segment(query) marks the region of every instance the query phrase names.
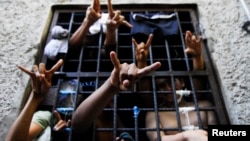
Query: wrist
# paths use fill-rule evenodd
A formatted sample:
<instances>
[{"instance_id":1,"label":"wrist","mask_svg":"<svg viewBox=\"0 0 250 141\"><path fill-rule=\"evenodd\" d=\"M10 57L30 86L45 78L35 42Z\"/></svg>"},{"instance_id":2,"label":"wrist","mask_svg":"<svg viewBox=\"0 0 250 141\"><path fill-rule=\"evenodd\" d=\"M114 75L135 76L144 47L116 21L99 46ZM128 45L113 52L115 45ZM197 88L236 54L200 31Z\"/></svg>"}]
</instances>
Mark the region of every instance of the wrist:
<instances>
[{"instance_id":1,"label":"wrist","mask_svg":"<svg viewBox=\"0 0 250 141\"><path fill-rule=\"evenodd\" d=\"M115 32L112 32L107 30L106 35L105 41L104 44L106 46L115 46L116 44L116 36Z\"/></svg>"},{"instance_id":2,"label":"wrist","mask_svg":"<svg viewBox=\"0 0 250 141\"><path fill-rule=\"evenodd\" d=\"M33 90L31 93L30 98L31 96L32 101L36 101L34 102L39 105L45 98L40 92L37 92Z\"/></svg>"},{"instance_id":3,"label":"wrist","mask_svg":"<svg viewBox=\"0 0 250 141\"><path fill-rule=\"evenodd\" d=\"M107 24L106 28L107 26L106 33L108 35L113 35L117 32L116 31L115 25L111 25Z\"/></svg>"},{"instance_id":4,"label":"wrist","mask_svg":"<svg viewBox=\"0 0 250 141\"><path fill-rule=\"evenodd\" d=\"M204 68L204 61L202 56L197 56L199 57L193 57L193 69L196 70L203 70Z\"/></svg>"},{"instance_id":5,"label":"wrist","mask_svg":"<svg viewBox=\"0 0 250 141\"><path fill-rule=\"evenodd\" d=\"M115 82L113 82L111 78L108 78L107 82L108 84L107 83L108 86L111 90L116 92L119 91L119 86L117 86L116 87Z\"/></svg>"},{"instance_id":6,"label":"wrist","mask_svg":"<svg viewBox=\"0 0 250 141\"><path fill-rule=\"evenodd\" d=\"M81 26L85 27L89 27L88 28L94 23L90 22L91 21L85 18L81 25Z\"/></svg>"}]
</instances>

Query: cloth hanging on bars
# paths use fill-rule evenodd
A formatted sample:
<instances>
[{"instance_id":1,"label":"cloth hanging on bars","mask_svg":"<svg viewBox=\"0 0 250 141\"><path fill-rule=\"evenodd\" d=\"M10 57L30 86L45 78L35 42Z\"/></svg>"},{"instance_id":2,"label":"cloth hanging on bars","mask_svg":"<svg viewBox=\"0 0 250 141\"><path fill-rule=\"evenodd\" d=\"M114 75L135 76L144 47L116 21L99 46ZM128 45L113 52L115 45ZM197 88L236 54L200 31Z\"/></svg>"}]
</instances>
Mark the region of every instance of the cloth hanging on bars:
<instances>
[{"instance_id":1,"label":"cloth hanging on bars","mask_svg":"<svg viewBox=\"0 0 250 141\"><path fill-rule=\"evenodd\" d=\"M51 31L52 37L52 38L46 46L45 45L44 53L48 58L52 60L56 60L59 53L66 54L68 51L68 38L69 31L60 26L56 25L56 27L55 25Z\"/></svg>"},{"instance_id":2,"label":"cloth hanging on bars","mask_svg":"<svg viewBox=\"0 0 250 141\"><path fill-rule=\"evenodd\" d=\"M106 33L106 24L108 20L109 14L107 13L101 13L101 18L97 20L94 24L90 26L89 31L91 35L92 33L92 35L100 33L102 29L103 34L104 33Z\"/></svg>"},{"instance_id":3,"label":"cloth hanging on bars","mask_svg":"<svg viewBox=\"0 0 250 141\"><path fill-rule=\"evenodd\" d=\"M178 24L175 13L168 14L162 13L150 13L146 14L136 13L130 15L130 22L133 26L131 30L131 34L132 36L143 35L147 36L152 33L154 36L159 37L164 37L172 35L177 35L178 33Z\"/></svg>"}]
</instances>

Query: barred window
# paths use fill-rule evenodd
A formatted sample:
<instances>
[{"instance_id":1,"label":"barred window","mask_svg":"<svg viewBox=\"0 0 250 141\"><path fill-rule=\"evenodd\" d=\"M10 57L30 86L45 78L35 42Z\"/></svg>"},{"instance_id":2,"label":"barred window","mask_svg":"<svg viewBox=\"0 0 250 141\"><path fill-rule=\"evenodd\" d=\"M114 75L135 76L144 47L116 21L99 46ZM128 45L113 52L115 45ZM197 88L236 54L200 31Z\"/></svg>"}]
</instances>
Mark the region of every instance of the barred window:
<instances>
[{"instance_id":1,"label":"barred window","mask_svg":"<svg viewBox=\"0 0 250 141\"><path fill-rule=\"evenodd\" d=\"M188 30L197 35L203 35L199 24L197 5L193 4L178 5L158 4L146 4L142 5L138 4L124 4L120 5L113 5L113 8L121 10L127 21L130 21L130 15L137 13L144 14L157 13L161 12L175 15L177 23L177 34L171 34L163 37L155 34L149 50L148 65L158 61L162 64L161 68L156 71L152 74L146 76L142 79L149 82L149 90L140 90L137 82L133 91L121 91L114 96L114 100L107 107L103 109L102 117L96 120L87 132L82 138L88 140L99 141L98 137L103 135L110 136L114 139L123 132L128 132L136 140L148 141L146 131L156 131L158 136L160 131L182 131L181 122L180 116L182 109L178 105L178 97L173 94L173 106L167 107L161 105L160 95L177 93L175 83L176 80L181 79L185 84L185 89L190 91L191 95L181 97L193 103L200 129L208 129L202 124L201 111L214 111L219 124L229 124L229 122L223 101L217 74L212 62L205 38L202 44L204 58L205 70L193 71L192 57L184 52L185 48L185 32ZM106 34L101 31L96 34L88 34L84 40L83 46L76 48L69 48L63 66L53 75L53 84L49 93L45 101L40 108L51 110L58 110L64 120L71 119L72 114L81 102L83 101L105 81L109 76L113 68L110 58L102 53L104 39ZM50 32L55 25L59 25L70 31L69 39L81 24L86 14L87 5L54 5L52 8L52 15L49 20L49 25L46 31L46 37L42 42L43 49L48 44L52 37ZM117 45L115 49L121 62L136 63L134 46L132 42L131 29L121 25L117 30ZM169 111L176 112L176 116L178 128L162 128L158 126L155 128L146 128L145 123L145 114L150 111L154 112L156 122L159 122L159 113L162 111ZM62 131L58 132L53 131L52 140L70 141L72 132L70 127ZM198 102L197 95L202 95L204 99L209 100L213 105L205 109L198 106ZM161 91L157 82L163 78L166 79L171 88L171 91ZM52 67L57 61L48 58L43 54L42 59L48 69ZM205 86L202 90L197 90L194 86L194 79L202 79ZM144 35L135 37L137 41L144 40ZM140 112L138 116L134 115L135 108L139 108ZM107 6L101 5L102 12L107 12ZM50 121L53 123L55 117ZM98 124L102 121L102 125Z\"/></svg>"}]
</instances>

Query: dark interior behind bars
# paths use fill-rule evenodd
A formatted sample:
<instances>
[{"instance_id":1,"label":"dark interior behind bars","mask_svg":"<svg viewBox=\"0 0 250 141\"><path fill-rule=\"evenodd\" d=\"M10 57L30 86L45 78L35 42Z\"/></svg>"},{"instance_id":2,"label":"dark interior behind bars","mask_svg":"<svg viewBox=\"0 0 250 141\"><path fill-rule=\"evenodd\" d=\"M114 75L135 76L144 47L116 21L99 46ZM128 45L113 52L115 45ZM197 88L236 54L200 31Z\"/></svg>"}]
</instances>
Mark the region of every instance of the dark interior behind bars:
<instances>
[{"instance_id":1,"label":"dark interior behind bars","mask_svg":"<svg viewBox=\"0 0 250 141\"><path fill-rule=\"evenodd\" d=\"M159 60L163 66L151 75L145 76L150 82L150 90L144 91L138 91L138 82L132 91L125 91L117 93L114 97L114 100L111 107L104 108L103 112L106 117L101 117L105 119L112 119L111 127L96 127L95 122L81 139L97 141L96 134L103 133L107 134L111 133L114 139L122 132L129 132L136 140L147 141L146 131L151 130L181 130L181 127L174 129L149 129L145 128L145 112L150 111L155 111L158 117L157 111L178 111L178 106L173 108L158 108L158 102L157 95L174 93L175 86L171 83L176 78L184 78L187 89L192 91L191 95L185 98L190 101L198 102L194 93L199 93L203 95L205 99L209 99L213 104L211 108L201 109L197 108L197 112L204 110L214 110L220 124L227 124L229 123L220 90L218 78L215 71L204 38L203 49L205 64L205 70L199 71L192 71L192 63L191 56L184 53L185 47L184 39L186 30L190 30L193 34L202 35L199 26L198 14L196 5L159 5L114 5L114 9L120 9L128 22L130 13L147 13L162 12L175 13L177 16L179 31L178 35L169 36L166 38L154 37L150 49L150 53L147 62L151 64ZM65 63L61 68L53 77L53 84L46 100L41 106L40 109L58 110L64 119L71 119L72 114L79 104L101 85L108 78L113 67L108 55L102 53L105 34L101 32L95 35L89 35L83 40L84 44L81 48L70 48L65 57ZM87 5L83 5L59 6L55 5L52 9L53 15L50 25L50 29L56 25L60 25L64 28L70 30L70 37L81 24L84 17ZM118 45L115 49L121 62L135 63L135 50L132 42L129 28L124 26L120 26L117 31L117 41ZM58 132L53 132L53 141L72 141L71 137L72 133L70 127L62 131ZM173 87L172 91L157 91L157 87L155 81L161 78L168 78ZM205 89L198 91L194 89L192 78L202 78L206 85ZM43 56L43 61L46 62L46 67L51 68L55 62ZM136 118L134 115L134 106L139 107L140 113ZM125 126L121 128L117 126L118 116ZM51 37L49 32L44 43L48 43ZM64 90L69 88L73 91L63 95ZM137 40L144 40L144 36L137 36ZM102 5L102 10L105 11L106 7ZM207 129L200 124L199 128ZM177 112L177 119L180 117L179 112ZM143 99L147 97L147 102ZM51 123L55 120L52 118Z\"/></svg>"}]
</instances>

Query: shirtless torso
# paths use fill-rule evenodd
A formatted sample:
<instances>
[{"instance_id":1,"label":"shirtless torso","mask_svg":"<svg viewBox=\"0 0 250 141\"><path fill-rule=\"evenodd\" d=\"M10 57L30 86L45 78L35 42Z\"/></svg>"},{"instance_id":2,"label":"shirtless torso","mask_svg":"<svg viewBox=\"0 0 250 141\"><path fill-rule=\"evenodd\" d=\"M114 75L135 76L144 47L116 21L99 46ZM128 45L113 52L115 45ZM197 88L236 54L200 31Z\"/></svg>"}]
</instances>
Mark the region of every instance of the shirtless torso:
<instances>
[{"instance_id":1,"label":"shirtless torso","mask_svg":"<svg viewBox=\"0 0 250 141\"><path fill-rule=\"evenodd\" d=\"M185 108L189 107L191 109L195 108L193 102L183 102L182 100L182 102L179 109L180 113L181 124L182 128L184 128L188 126L192 129L191 127L198 129L199 127L197 116L197 112L193 110L189 111L183 112L184 111L186 111L181 108ZM162 111L160 112L159 113L159 126L162 128L178 129L178 125L175 111ZM203 126L211 125L216 124L216 119L213 111L200 111L200 115ZM146 128L156 128L155 112L151 111L153 112L147 112L146 117ZM210 107L212 106L210 102L206 101L200 101L199 103L198 101L199 108L203 108ZM179 131L175 130L177 131L167 131L161 132L161 135L173 135L179 132ZM147 132L147 134L151 141L153 139L157 136L156 132L152 131L153 132L149 131L151 132Z\"/></svg>"},{"instance_id":2,"label":"shirtless torso","mask_svg":"<svg viewBox=\"0 0 250 141\"><path fill-rule=\"evenodd\" d=\"M160 130L160 136L162 141L207 141L207 132L203 129L198 130L194 130L180 131L179 128L180 128L177 121L177 115L176 111L168 111L160 111L157 113L154 111L147 111L145 119L145 125L147 129L154 129L148 131L146 133L149 140L152 141L158 140L158 135L156 130L158 124L161 129L168 129L166 130ZM181 99L178 95L177 98L178 106L180 113L181 126L183 130L186 127L198 127L197 129L199 129L199 123L198 116L200 113L201 124L205 127L210 124L216 124L216 117L213 111L204 110L200 110L198 114L193 101L185 101L185 97ZM183 90L187 87L183 78L174 77L174 84L170 84L173 82L168 78L161 77L156 79L156 90L163 92L157 94L158 107L171 108L175 107L173 99L174 92L171 93L173 86L177 90ZM185 41L186 45L185 53L192 55L193 66L193 70L204 70L204 64L202 52L202 38L200 37L196 38L190 31L186 31ZM139 44L134 40L133 40L136 51L136 58L138 67L141 68L145 67L147 64L147 60L149 48L153 37L153 35L149 35L148 40L146 44L143 42ZM196 98L199 99L198 104L198 109L203 108L208 108L214 106L208 100L204 101L200 100L201 94L196 93ZM198 90L202 90L204 86L204 81L200 78L193 78L193 83L196 91ZM144 80L139 82L139 90L149 90L150 86L150 82ZM152 105L149 101L150 99L143 98L146 99L143 103L150 103L149 106L152 107ZM193 109L189 111L183 111L183 108ZM159 116L159 122L156 118L156 114L160 115Z\"/></svg>"}]
</instances>

